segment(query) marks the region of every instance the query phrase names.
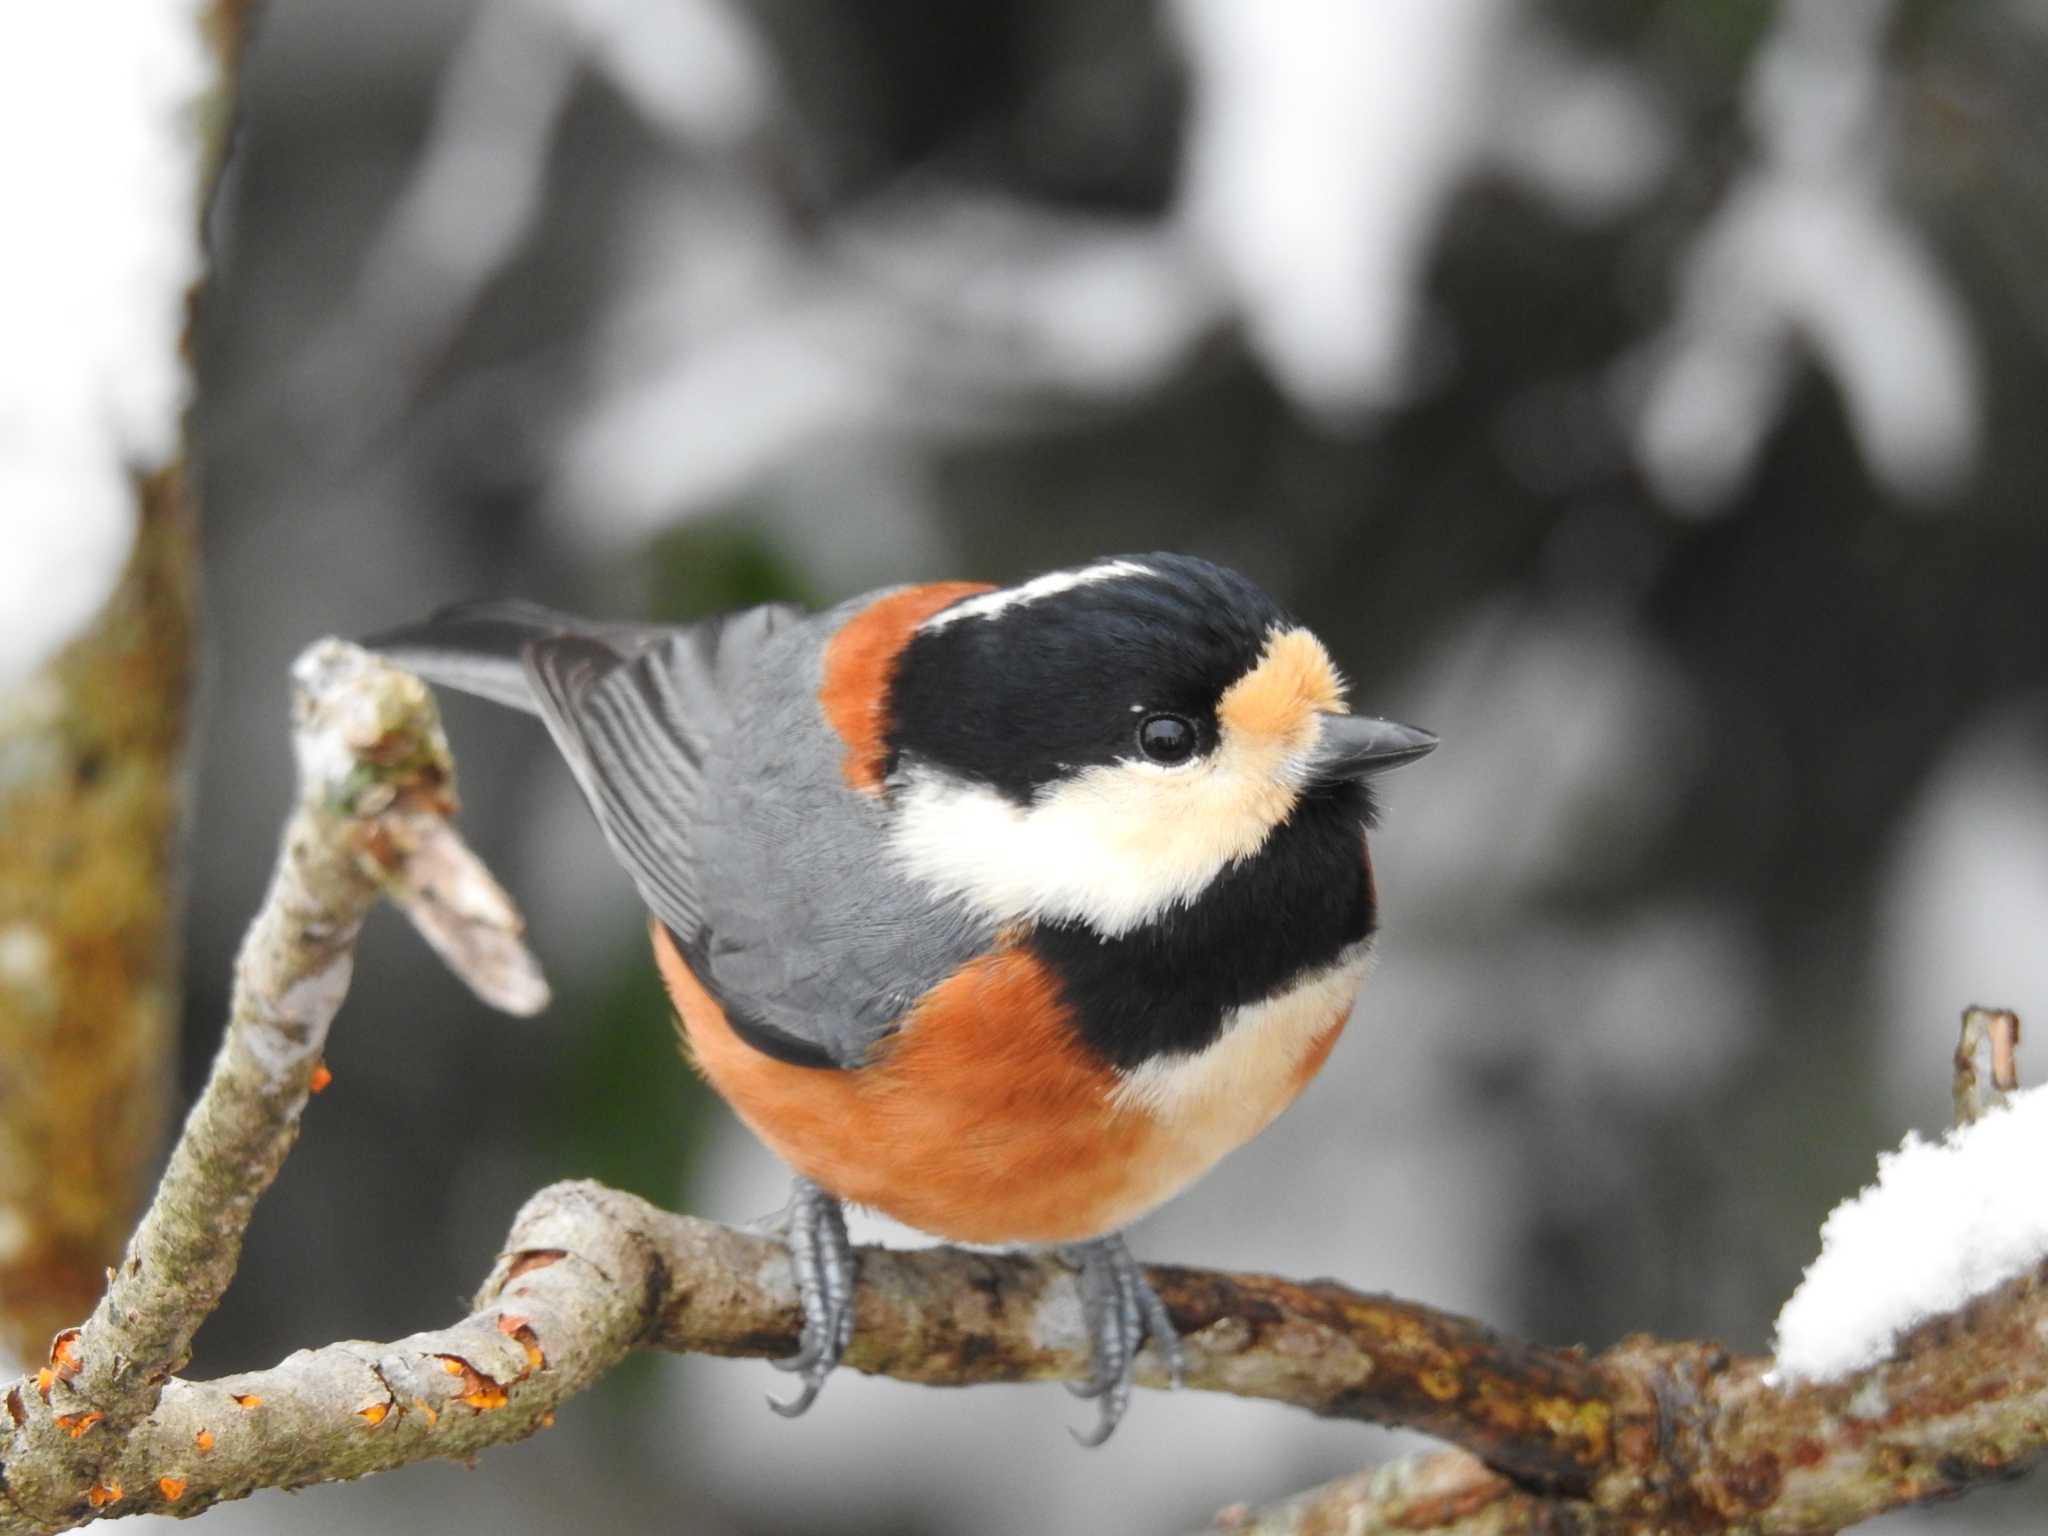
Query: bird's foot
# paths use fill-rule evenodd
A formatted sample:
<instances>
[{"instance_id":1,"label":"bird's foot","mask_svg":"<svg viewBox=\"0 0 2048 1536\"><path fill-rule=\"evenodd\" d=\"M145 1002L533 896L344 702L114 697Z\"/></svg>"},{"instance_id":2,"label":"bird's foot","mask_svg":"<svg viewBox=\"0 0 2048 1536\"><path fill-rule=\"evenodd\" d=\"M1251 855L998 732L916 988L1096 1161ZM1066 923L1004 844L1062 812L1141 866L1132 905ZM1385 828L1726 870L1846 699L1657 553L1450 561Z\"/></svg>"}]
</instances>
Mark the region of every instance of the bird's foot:
<instances>
[{"instance_id":1,"label":"bird's foot","mask_svg":"<svg viewBox=\"0 0 2048 1536\"><path fill-rule=\"evenodd\" d=\"M794 1180L786 1217L786 1238L801 1305L803 1324L798 1353L770 1363L802 1377L802 1391L788 1399L767 1398L771 1409L785 1417L797 1417L809 1409L852 1338L855 1317L854 1294L858 1265L849 1240L841 1201L813 1182L800 1176Z\"/></svg>"},{"instance_id":2,"label":"bird's foot","mask_svg":"<svg viewBox=\"0 0 2048 1536\"><path fill-rule=\"evenodd\" d=\"M1185 1384L1186 1362L1178 1334L1165 1307L1118 1233L1058 1250L1061 1258L1079 1270L1084 1317L1091 1344L1092 1372L1085 1382L1067 1384L1074 1395L1099 1401L1098 1423L1087 1435L1071 1431L1082 1446L1100 1446L1113 1432L1129 1405L1138 1353L1148 1339L1153 1343L1176 1389Z\"/></svg>"}]
</instances>

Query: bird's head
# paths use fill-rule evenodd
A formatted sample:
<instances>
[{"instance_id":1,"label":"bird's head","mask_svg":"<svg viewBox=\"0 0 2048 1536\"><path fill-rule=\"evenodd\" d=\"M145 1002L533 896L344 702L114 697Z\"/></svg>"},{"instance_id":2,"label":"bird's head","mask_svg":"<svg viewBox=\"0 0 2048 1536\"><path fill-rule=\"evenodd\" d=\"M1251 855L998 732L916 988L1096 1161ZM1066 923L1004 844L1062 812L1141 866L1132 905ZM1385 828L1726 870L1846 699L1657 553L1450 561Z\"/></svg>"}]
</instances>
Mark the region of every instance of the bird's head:
<instances>
[{"instance_id":1,"label":"bird's head","mask_svg":"<svg viewBox=\"0 0 2048 1536\"><path fill-rule=\"evenodd\" d=\"M997 920L1081 920L1105 935L1122 934L1195 897L1226 868L1254 854L1305 805L1363 827L1373 813L1366 782L1373 774L1424 755L1436 742L1427 732L1349 713L1342 679L1321 642L1242 575L1186 555L1154 554L1106 560L960 600L923 621L901 655L891 684L886 741L896 849L911 873L962 896Z\"/></svg>"}]
</instances>

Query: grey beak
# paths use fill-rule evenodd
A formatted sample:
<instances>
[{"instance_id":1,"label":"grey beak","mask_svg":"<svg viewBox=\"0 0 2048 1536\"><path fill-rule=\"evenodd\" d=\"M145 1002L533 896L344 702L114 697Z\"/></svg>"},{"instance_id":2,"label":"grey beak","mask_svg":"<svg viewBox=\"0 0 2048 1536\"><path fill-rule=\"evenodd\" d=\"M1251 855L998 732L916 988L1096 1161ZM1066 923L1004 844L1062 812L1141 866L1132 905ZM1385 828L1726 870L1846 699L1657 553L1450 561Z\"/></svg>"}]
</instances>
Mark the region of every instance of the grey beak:
<instances>
[{"instance_id":1,"label":"grey beak","mask_svg":"<svg viewBox=\"0 0 2048 1536\"><path fill-rule=\"evenodd\" d=\"M1368 777L1428 755L1438 744L1438 738L1427 731L1385 720L1347 715L1324 715L1321 720L1321 736L1309 769L1312 779L1327 782Z\"/></svg>"}]
</instances>

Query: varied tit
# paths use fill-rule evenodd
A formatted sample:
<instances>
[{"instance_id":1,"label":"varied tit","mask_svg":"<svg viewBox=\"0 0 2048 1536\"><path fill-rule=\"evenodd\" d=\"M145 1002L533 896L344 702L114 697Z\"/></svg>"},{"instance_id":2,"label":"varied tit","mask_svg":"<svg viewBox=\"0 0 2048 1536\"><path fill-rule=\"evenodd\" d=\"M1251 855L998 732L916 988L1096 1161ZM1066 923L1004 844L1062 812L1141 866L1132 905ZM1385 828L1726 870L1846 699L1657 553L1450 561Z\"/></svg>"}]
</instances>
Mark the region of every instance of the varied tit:
<instances>
[{"instance_id":1,"label":"varied tit","mask_svg":"<svg viewBox=\"0 0 2048 1536\"><path fill-rule=\"evenodd\" d=\"M1177 1381L1181 1352L1169 1318L1118 1234L1270 1123L1320 1068L1348 1017L1368 964L1377 901L1366 844L1373 775L1431 751L1430 734L1347 712L1342 680L1322 644L1243 576L1183 554L1106 559L999 590L968 582L910 586L859 597L817 616L773 604L677 627L589 622L518 603L465 606L369 642L427 679L540 714L648 909L654 951L694 1064L755 1132L797 1171L787 1237L802 1301L801 1393L778 1410L807 1409L852 1336L854 1265L840 1202L869 1206L944 1240L1057 1248L1079 1267L1100 1410L1090 1445L1108 1437L1128 1403L1137 1350L1150 1338Z\"/></svg>"}]
</instances>

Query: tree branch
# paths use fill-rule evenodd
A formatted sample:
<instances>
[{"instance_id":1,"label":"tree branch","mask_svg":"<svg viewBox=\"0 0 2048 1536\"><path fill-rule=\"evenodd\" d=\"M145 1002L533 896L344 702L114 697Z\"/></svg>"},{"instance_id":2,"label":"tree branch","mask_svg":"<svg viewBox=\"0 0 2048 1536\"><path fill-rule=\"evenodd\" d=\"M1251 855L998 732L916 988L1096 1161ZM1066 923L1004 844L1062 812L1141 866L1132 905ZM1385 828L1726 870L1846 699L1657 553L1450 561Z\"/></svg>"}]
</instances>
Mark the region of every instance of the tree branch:
<instances>
[{"instance_id":1,"label":"tree branch","mask_svg":"<svg viewBox=\"0 0 2048 1536\"><path fill-rule=\"evenodd\" d=\"M155 1198L103 1303L83 1328L58 1335L44 1371L0 1393L0 1536L61 1531L111 1514L196 1512L259 1489L349 1478L433 1457L466 1457L532 1433L635 1348L772 1357L795 1349L800 1315L780 1241L669 1213L592 1183L557 1184L528 1202L466 1319L389 1343L350 1342L297 1353L270 1370L203 1383L171 1376L230 1278L249 1211L288 1151L348 974L359 921L379 894L392 895L472 986L501 1007L536 1008L546 997L509 902L448 827L453 775L429 696L417 681L351 647L324 641L295 668L301 790L269 895L242 949L228 1034ZM1634 1339L1595 1357L1518 1342L1458 1317L1337 1285L1161 1266L1148 1272L1186 1339L1191 1387L1286 1402L1328 1416L1416 1426L1464 1447L1344 1480L1265 1512L1226 1511L1226 1528L1273 1532L1344 1530L1488 1536L1570 1532L1828 1533L1885 1509L1951 1494L2029 1467L2048 1447L2048 1290L2030 1275L1907 1337L1891 1361L1841 1383L1777 1391L1759 1359L1734 1359L1712 1344ZM942 1249L863 1250L852 1368L930 1385L1082 1378L1088 1355L1074 1277L1049 1260ZM1148 1352L1139 1380L1164 1385Z\"/></svg>"},{"instance_id":2,"label":"tree branch","mask_svg":"<svg viewBox=\"0 0 2048 1536\"><path fill-rule=\"evenodd\" d=\"M781 1241L668 1212L592 1183L566 1183L541 1191L521 1212L470 1316L452 1327L388 1343L349 1342L297 1354L270 1370L206 1383L171 1381L150 1415L91 1465L92 1482L34 1480L35 1460L8 1463L16 1500L44 1524L11 1525L0 1515L0 1531L59 1529L84 1512L91 1487L122 1489L121 1511L190 1513L256 1489L354 1477L434 1457L462 1457L530 1434L637 1347L766 1358L794 1351L802 1320ZM1585 1451L1576 1432L1537 1427L1512 1444L1489 1413L1459 1420L1418 1406L1419 1381L1442 1371L1481 1370L1497 1398L1533 1395L1508 1372L1525 1366L1542 1399L1560 1401L1556 1429L1600 1412L1553 1396L1555 1388L1600 1389L1601 1382L1577 1362L1500 1341L1467 1321L1318 1284L1160 1268L1151 1275L1190 1338L1192 1386L1297 1403L1339 1416L1373 1418L1417 1414L1534 1465L1568 1470ZM847 1361L853 1368L929 1385L1083 1378L1089 1362L1077 1288L1067 1270L1043 1260L941 1248L915 1251L862 1250L858 1327ZM1149 1360L1143 1379L1163 1386L1164 1376Z\"/></svg>"},{"instance_id":3,"label":"tree branch","mask_svg":"<svg viewBox=\"0 0 2048 1536\"><path fill-rule=\"evenodd\" d=\"M295 668L295 742L301 775L300 802L288 821L272 886L239 954L228 1028L208 1081L190 1114L153 1198L97 1308L83 1326L57 1335L43 1371L8 1392L9 1436L0 1477L17 1506L53 1509L109 1487L106 1450L151 1420L198 1327L212 1312L236 1271L242 1236L257 1200L273 1180L294 1140L334 1012L346 991L357 929L379 894L390 893L486 1000L525 1012L545 1005L546 988L519 938L518 913L452 831L453 766L425 685L352 647L329 641L307 651Z\"/></svg>"}]
</instances>

